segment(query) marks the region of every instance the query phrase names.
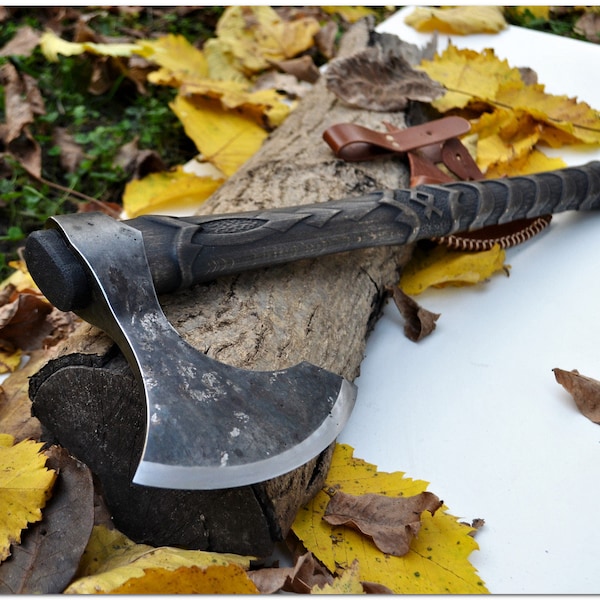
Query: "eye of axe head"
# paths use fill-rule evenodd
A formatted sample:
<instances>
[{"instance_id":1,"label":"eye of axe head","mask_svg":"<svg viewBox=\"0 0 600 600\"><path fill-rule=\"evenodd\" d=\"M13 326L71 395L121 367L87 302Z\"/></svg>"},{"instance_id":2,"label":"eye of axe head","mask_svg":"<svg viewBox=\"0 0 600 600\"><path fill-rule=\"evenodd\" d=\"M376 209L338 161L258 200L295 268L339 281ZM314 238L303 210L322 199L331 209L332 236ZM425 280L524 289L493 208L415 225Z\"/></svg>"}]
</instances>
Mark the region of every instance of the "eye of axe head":
<instances>
[{"instance_id":1,"label":"eye of axe head","mask_svg":"<svg viewBox=\"0 0 600 600\"><path fill-rule=\"evenodd\" d=\"M79 279L88 288L75 303L82 307L74 309L82 318L104 330L120 347L143 390L147 406L146 437L142 456L133 481L141 485L178 489L218 489L254 484L293 470L312 459L334 441L349 417L355 402L356 388L344 378L305 362L287 369L269 372L244 370L215 361L183 340L165 316L158 302L140 231L104 215L92 213L54 217L49 224L55 229L43 232L54 236L54 251L64 255L63 265L76 260L86 276ZM29 249L28 264L37 283L56 276L44 271L43 260L37 260L33 243ZM60 307L60 299L48 298Z\"/></svg>"}]
</instances>

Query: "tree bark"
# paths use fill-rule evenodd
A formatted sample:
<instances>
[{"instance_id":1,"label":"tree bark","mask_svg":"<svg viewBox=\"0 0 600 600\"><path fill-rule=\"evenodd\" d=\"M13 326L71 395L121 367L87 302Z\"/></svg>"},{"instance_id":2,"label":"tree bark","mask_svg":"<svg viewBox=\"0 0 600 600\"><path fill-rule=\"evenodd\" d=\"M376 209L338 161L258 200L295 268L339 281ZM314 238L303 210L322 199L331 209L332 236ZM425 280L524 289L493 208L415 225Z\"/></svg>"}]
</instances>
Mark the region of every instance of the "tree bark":
<instances>
[{"instance_id":1,"label":"tree bark","mask_svg":"<svg viewBox=\"0 0 600 600\"><path fill-rule=\"evenodd\" d=\"M32 379L30 390L33 408L52 441L58 442L90 467L100 481L116 526L138 542L265 556L286 535L298 509L322 487L331 456L332 446L317 457L306 456L306 465L288 474L253 486L208 492L165 490L135 486L130 483L141 452L145 426L145 409L126 361L101 332L83 323L57 356ZM385 296L385 287L397 281L399 268L410 258L411 246L363 250L225 277L161 299L166 315L186 341L218 361L244 368L262 370L281 369L305 360L352 380L358 375L367 336L379 315ZM202 213L218 213L319 202L366 193L375 189L405 187L408 183L407 165L399 158L348 164L335 158L321 136L330 125L348 121L382 131L382 120L403 128L404 113L378 113L347 107L327 90L323 77L280 127L271 134L260 151L199 208ZM344 38L340 54L347 56L366 47L373 35L369 22L360 22Z\"/></svg>"}]
</instances>

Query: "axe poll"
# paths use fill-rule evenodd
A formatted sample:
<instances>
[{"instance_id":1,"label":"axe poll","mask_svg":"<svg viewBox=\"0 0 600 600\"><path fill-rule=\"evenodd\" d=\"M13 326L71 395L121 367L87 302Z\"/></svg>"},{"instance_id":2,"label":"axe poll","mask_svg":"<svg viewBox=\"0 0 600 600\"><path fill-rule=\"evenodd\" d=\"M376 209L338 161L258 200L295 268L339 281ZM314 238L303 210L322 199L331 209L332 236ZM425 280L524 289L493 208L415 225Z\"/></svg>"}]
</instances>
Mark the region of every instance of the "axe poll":
<instances>
[{"instance_id":1,"label":"axe poll","mask_svg":"<svg viewBox=\"0 0 600 600\"><path fill-rule=\"evenodd\" d=\"M59 309L73 312L104 331L119 345L143 390L147 406L145 447L133 482L143 485L179 489L217 489L257 483L290 471L311 459L333 442L348 419L355 402L356 387L342 377L305 362L284 370L271 372L247 371L217 362L186 343L168 321L159 304L158 295L243 271L368 247L405 244L571 210L600 209L600 160L583 165L525 176L377 191L360 197L275 209L190 217L144 216L120 222L100 213L85 213L51 217L45 229L29 234L24 254L30 273L44 295Z\"/></svg>"}]
</instances>

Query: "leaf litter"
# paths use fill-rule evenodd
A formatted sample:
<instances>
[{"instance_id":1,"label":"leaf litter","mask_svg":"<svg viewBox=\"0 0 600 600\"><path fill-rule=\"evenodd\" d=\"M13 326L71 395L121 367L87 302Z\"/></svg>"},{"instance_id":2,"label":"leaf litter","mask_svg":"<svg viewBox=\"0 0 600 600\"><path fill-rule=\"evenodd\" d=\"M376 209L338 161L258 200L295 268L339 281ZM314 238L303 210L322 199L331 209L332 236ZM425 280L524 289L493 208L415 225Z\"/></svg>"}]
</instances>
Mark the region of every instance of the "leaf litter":
<instances>
[{"instance_id":1,"label":"leaf litter","mask_svg":"<svg viewBox=\"0 0 600 600\"><path fill-rule=\"evenodd\" d=\"M471 534L473 528L460 522L447 512L447 507L443 505L430 514L427 507L434 508L439 501L426 490L429 483L408 478L402 472L388 473L378 471L376 466L353 456L353 450L349 445L337 444L324 488L307 506L300 510L292 527L292 531L306 548L333 574L340 575L357 561L361 582L384 586L394 593L487 593L486 588L468 559L472 551L479 548ZM352 496L377 495L379 503L387 508L397 500L418 497L413 501L420 507L426 507L420 518L420 528L410 543L408 552L401 556L395 556L378 548L369 537L352 528L330 525L324 518L331 498L341 492ZM392 534L398 523L389 529L384 522L376 525L395 539L405 539L405 533L401 532L400 538ZM383 510L384 520L389 518L387 510ZM370 497L361 502L369 505Z\"/></svg>"},{"instance_id":2,"label":"leaf litter","mask_svg":"<svg viewBox=\"0 0 600 600\"><path fill-rule=\"evenodd\" d=\"M320 494L299 515L293 531L307 533L301 520L310 513L313 528L329 530L329 535L317 542L316 530L310 533L315 554L308 550L291 569L249 569L247 559L218 556L226 561L216 566L230 575L239 569L251 580L258 581L270 571L277 573L278 584L258 584L256 588L271 591L290 589L326 593L358 593L362 591L388 592L397 589L436 592L449 587L464 592L486 592L485 587L468 561L468 556L478 545L471 539L476 527L459 523L443 506L431 514L424 513L419 520L420 528L408 543L409 549L404 556L396 556L383 552L369 541L372 537L348 527L328 525L324 519L329 496ZM109 83L100 76L104 59L108 57L128 58L131 66L124 72L142 90L147 79L158 85L169 85L179 89L175 107L201 106L201 98L207 98L224 114L234 110L265 131L277 126L295 106L272 92L260 97L249 87L257 64L278 65L283 70L297 48L315 43L314 25L309 18L293 29L279 20L275 31L265 34L261 29L265 13L258 9L235 7L228 16L230 23L258 24L257 35L239 36L223 33L222 39L206 46L204 55L196 50L185 56L185 64L176 59L187 50L182 38L165 38L157 42L148 40L132 44L70 43L48 34L42 44L50 60L83 52L100 57L96 64L99 86ZM524 173L559 167L556 163L548 163L537 147L541 142L556 147L569 143L598 143L597 112L572 99L549 97L540 84L514 80L503 86L491 84L492 92L481 94L478 87L484 79L481 72L474 77L471 94L461 79L455 107L448 103L450 87L442 81L449 91L440 100L439 109L455 110L467 107L470 113L485 102L500 125L485 124L488 107L481 114L481 125L474 119L472 137L474 153L487 170L486 175ZM375 495L383 505L389 500L390 488L379 484L391 477L395 494L422 498L427 484L405 479L401 473L387 474L377 472L374 466L352 457L349 448L341 447L335 450L341 464L352 465L353 474L340 477L340 463L333 464L328 481L336 487L338 498ZM3 75L9 95L28 99L26 104L6 112L13 134L4 140L8 149L33 173L39 173L40 149L27 130L32 114L43 109L34 82L7 69ZM84 580L93 587L99 585L93 578L120 568L112 559L129 551L132 544L118 532L107 534L97 528L92 534L75 582L85 589ZM119 577L119 585L149 583L154 576L163 583L176 572L187 580L209 569L185 562L184 566L152 566L145 568L139 563L134 577ZM90 568L90 550L104 534L111 541L106 544L104 559L92 559L104 565L103 570ZM13 47L26 52L35 47L35 36L24 30L13 42ZM172 199L159 194L157 204L150 200L131 209L139 214L150 212L157 206L168 206ZM205 148L206 157L196 134L199 159L211 162L218 168L222 152ZM483 53L484 71L506 73L489 52ZM180 194L197 202L209 196L211 187L219 184L219 176L205 190ZM66 136L59 144L77 160L77 148ZM236 171L235 163L225 161L219 166L224 178ZM155 554L158 549L146 547L132 551L133 555ZM315 73L305 58L302 67L308 81ZM197 124L192 118L187 124L182 113L182 120L191 136ZM283 54L275 55L270 52L285 39ZM534 132L529 126L521 128L524 119L535 123ZM17 135L28 143L11 146ZM361 480L360 472L365 476L358 488L351 483ZM238 166L248 158L240 153ZM354 526L360 519L355 514L351 520ZM376 561L384 565L379 569L375 568ZM266 49L257 50L264 41ZM190 69L190 57L195 67Z\"/></svg>"}]
</instances>

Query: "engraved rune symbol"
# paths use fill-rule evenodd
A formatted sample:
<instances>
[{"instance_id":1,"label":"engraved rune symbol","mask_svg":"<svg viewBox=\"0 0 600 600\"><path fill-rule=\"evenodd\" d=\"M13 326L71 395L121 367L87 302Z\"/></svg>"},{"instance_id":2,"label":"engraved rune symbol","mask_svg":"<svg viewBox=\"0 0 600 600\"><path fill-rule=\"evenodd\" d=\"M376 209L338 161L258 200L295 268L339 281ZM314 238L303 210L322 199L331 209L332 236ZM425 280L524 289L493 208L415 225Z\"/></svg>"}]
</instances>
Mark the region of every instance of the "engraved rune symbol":
<instances>
[{"instance_id":1,"label":"engraved rune symbol","mask_svg":"<svg viewBox=\"0 0 600 600\"><path fill-rule=\"evenodd\" d=\"M441 217L443 213L442 209L436 207L434 203L435 199L434 195L426 192L413 189L410 195L410 200L417 203L421 205L425 208L424 213L425 217L430 220L433 213L435 212L437 216Z\"/></svg>"}]
</instances>

